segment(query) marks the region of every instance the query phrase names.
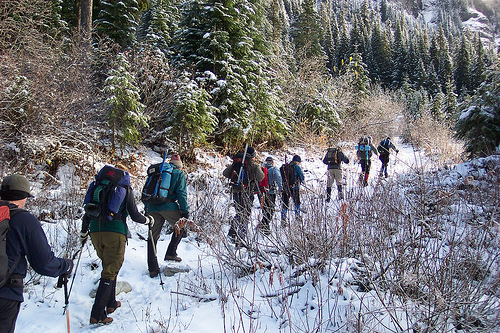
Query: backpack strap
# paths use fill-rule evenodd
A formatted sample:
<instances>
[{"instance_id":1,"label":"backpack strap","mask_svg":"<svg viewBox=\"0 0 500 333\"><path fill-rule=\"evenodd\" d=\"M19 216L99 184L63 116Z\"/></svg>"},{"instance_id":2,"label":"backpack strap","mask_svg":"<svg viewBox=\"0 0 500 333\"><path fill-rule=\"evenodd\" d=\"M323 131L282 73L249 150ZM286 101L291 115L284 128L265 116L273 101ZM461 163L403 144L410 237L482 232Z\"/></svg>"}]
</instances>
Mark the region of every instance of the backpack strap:
<instances>
[{"instance_id":1,"label":"backpack strap","mask_svg":"<svg viewBox=\"0 0 500 333\"><path fill-rule=\"evenodd\" d=\"M20 261L22 257L21 253L16 259L10 269L8 269L4 286L7 287L23 287L23 276L17 274L14 278L11 277L12 273L17 266ZM14 208L10 209L10 217L11 218L18 213L22 212L27 210L25 210L20 208ZM9 218L9 227L10 225L10 220Z\"/></svg>"}]
</instances>

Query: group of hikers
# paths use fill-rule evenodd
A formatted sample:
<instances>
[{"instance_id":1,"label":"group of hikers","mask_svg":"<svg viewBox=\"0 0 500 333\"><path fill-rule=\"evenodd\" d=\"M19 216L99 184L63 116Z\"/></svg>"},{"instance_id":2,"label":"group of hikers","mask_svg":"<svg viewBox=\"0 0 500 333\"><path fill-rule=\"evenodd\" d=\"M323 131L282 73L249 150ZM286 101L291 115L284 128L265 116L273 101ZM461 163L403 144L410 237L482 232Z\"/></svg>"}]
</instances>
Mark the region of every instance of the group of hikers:
<instances>
[{"instance_id":1,"label":"group of hikers","mask_svg":"<svg viewBox=\"0 0 500 333\"><path fill-rule=\"evenodd\" d=\"M304 174L300 166L301 160L300 155L295 155L289 163L285 162L279 169L274 165L274 159L270 156L266 157L264 165L260 166L255 160L256 155L255 148L247 146L245 150L236 154L233 158L233 162L223 171L223 175L230 180L232 195L236 213L229 230L228 237L238 246L244 246L254 198L256 193L263 211L262 218L258 226L259 230L266 235L270 234L270 223L274 214L277 196L281 194L281 226L284 227L288 225L287 218L290 207L290 199L293 200L295 216L300 217L301 210L300 185L304 183ZM374 154L378 156L382 163L379 176L388 178L389 155L391 151L399 152L389 136L382 140L377 148L373 145L371 136L365 136L360 139L356 148L357 155L362 171L360 179L363 186L367 186L371 165L371 158ZM343 144L337 144L337 146L328 148L322 162L327 165L326 203L331 201L332 186L336 183L339 199L344 200L341 163L349 164L349 158L343 153Z\"/></svg>"},{"instance_id":2,"label":"group of hikers","mask_svg":"<svg viewBox=\"0 0 500 333\"><path fill-rule=\"evenodd\" d=\"M121 302L116 300L116 278L123 264L128 232L126 220L128 216L135 222L148 226L147 262L150 277L154 278L161 272L157 260L156 245L166 220L172 227L189 218L189 207L187 199L186 180L180 155L172 155L169 162L165 162L166 154L162 163L152 165L148 169L148 177L140 198L144 202L145 214L139 212L133 191L130 185L130 174L122 169L107 165L102 168L88 188L84 201L85 213L82 218L80 237L82 249L89 237L98 257L102 262L102 271L93 306L90 315L90 324L109 324L114 320L108 316L121 306ZM23 280L27 273L27 262L39 274L47 276L69 278L73 269L73 259L56 257L50 247L40 223L35 216L23 209L29 197L33 197L29 181L22 175L14 174L3 179L0 192L0 221L2 221L0 245L0 333L13 333L23 299ZM178 262L182 260L177 253L177 248L182 238L187 236L186 230L182 227L180 232L173 232L164 260Z\"/></svg>"},{"instance_id":3,"label":"group of hikers","mask_svg":"<svg viewBox=\"0 0 500 333\"><path fill-rule=\"evenodd\" d=\"M177 248L182 238L187 236L186 228L178 227L180 222L189 220L189 207L187 197L186 180L180 155L173 154L166 163L167 151L162 161L147 168L148 175L140 196L145 208L144 215L139 212L133 191L130 185L130 175L125 169L107 165L102 168L88 188L84 201L85 213L82 218L80 238L82 248L89 238L102 264L102 271L90 317L90 324L108 324L114 320L108 316L121 306L121 302L116 300L116 278L123 264L128 232L126 220L128 216L135 222L148 226L147 259L149 275L154 278L161 274L155 248L166 220L174 230L163 260L177 262L182 260L177 253ZM37 274L68 279L73 269L73 259L56 257L51 249L40 223L31 213L23 209L28 198L33 197L29 181L22 175L14 174L3 179L0 191L0 303L0 333L12 333L23 301L23 280L27 273L28 262ZM304 183L304 174L300 165L303 159L296 154L290 162L286 161L280 168L276 167L272 156L267 156L262 167L255 161L256 149L247 146L245 150L236 154L231 164L223 170L223 175L230 180L232 198L236 212L235 217L231 220L228 237L237 247L244 247L255 195L257 195L262 209L262 219L257 227L265 236L270 234L277 198L281 199L281 225L285 228L290 208L299 218L301 212L300 185ZM388 136L376 149L373 145L370 137L363 137L356 148L363 174L363 185L367 183L371 164L370 157L377 154L383 163L379 174L386 177L390 149L398 151ZM342 150L342 145L328 149L323 161L328 166L326 194L326 202L331 200L332 187L336 182L339 199L343 199L341 163L349 164L349 160ZM290 198L295 205L290 207Z\"/></svg>"}]
</instances>

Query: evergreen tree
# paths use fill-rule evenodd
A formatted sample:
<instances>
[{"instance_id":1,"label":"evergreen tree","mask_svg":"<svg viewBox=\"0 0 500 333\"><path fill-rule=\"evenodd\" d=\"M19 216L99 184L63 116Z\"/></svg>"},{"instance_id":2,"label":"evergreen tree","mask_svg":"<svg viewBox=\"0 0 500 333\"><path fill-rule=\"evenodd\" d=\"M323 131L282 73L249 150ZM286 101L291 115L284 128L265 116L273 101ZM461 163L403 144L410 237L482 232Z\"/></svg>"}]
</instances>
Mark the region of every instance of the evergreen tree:
<instances>
[{"instance_id":1,"label":"evergreen tree","mask_svg":"<svg viewBox=\"0 0 500 333\"><path fill-rule=\"evenodd\" d=\"M466 33L463 33L462 35L460 47L457 56L455 63L455 75L454 73L456 88L456 92L458 96L465 94L470 92L471 86L471 47Z\"/></svg>"},{"instance_id":2,"label":"evergreen tree","mask_svg":"<svg viewBox=\"0 0 500 333\"><path fill-rule=\"evenodd\" d=\"M471 92L474 91L484 82L487 65L487 59L483 44L480 38L479 33L475 33L474 38L473 44L474 53L471 77Z\"/></svg>"},{"instance_id":3,"label":"evergreen tree","mask_svg":"<svg viewBox=\"0 0 500 333\"><path fill-rule=\"evenodd\" d=\"M447 88L451 88L454 86L453 81L453 63L449 48L448 39L442 26L440 26L437 38L438 52L438 57L437 59L438 63L437 72L441 86L442 91L446 94L449 92Z\"/></svg>"},{"instance_id":4,"label":"evergreen tree","mask_svg":"<svg viewBox=\"0 0 500 333\"><path fill-rule=\"evenodd\" d=\"M392 75L391 71L393 67L391 50L390 41L386 32L377 21L374 25L374 29L372 35L372 52L374 60L374 72L372 76L374 78L383 86L390 85L392 80Z\"/></svg>"},{"instance_id":5,"label":"evergreen tree","mask_svg":"<svg viewBox=\"0 0 500 333\"><path fill-rule=\"evenodd\" d=\"M389 6L387 2L387 0L382 0L380 10L381 20L384 24L390 17L389 16Z\"/></svg>"},{"instance_id":6,"label":"evergreen tree","mask_svg":"<svg viewBox=\"0 0 500 333\"><path fill-rule=\"evenodd\" d=\"M362 58L361 53L353 53L346 67L347 67L346 71L344 75L349 83L349 87L351 87L353 97L348 108L352 119L361 119L365 115L366 111L362 106L362 104L369 96L369 91L370 83L369 74L366 68L367 67Z\"/></svg>"},{"instance_id":7,"label":"evergreen tree","mask_svg":"<svg viewBox=\"0 0 500 333\"><path fill-rule=\"evenodd\" d=\"M346 63L349 58L350 53L349 52L350 39L349 34L349 30L346 22L344 18L344 15L340 14L338 18L340 35L339 38L336 49L337 57L338 61L337 62L336 67L339 73Z\"/></svg>"},{"instance_id":8,"label":"evergreen tree","mask_svg":"<svg viewBox=\"0 0 500 333\"><path fill-rule=\"evenodd\" d=\"M394 67L392 80L391 87L397 88L401 86L404 76L407 75L406 69L408 68L408 51L407 47L408 37L406 31L405 22L403 17L397 23L396 21L393 47L394 63ZM410 52L414 56L410 64L415 64L415 59L417 64L419 63L417 58L418 56L415 49ZM416 68L412 66L414 72L417 72Z\"/></svg>"},{"instance_id":9,"label":"evergreen tree","mask_svg":"<svg viewBox=\"0 0 500 333\"><path fill-rule=\"evenodd\" d=\"M321 44L324 32L321 23L321 19L314 7L316 2L313 0L305 0L302 4L302 11L291 24L290 29L290 34L293 39L296 51L300 54L305 54L306 58L325 57Z\"/></svg>"},{"instance_id":10,"label":"evergreen tree","mask_svg":"<svg viewBox=\"0 0 500 333\"><path fill-rule=\"evenodd\" d=\"M358 52L362 55L365 54L365 49L366 51L364 36L363 38L362 24L357 16L355 15L353 19L352 26L350 33L350 54L357 52Z\"/></svg>"},{"instance_id":11,"label":"evergreen tree","mask_svg":"<svg viewBox=\"0 0 500 333\"><path fill-rule=\"evenodd\" d=\"M326 8L323 5L322 10L322 16L321 14L323 24L321 25L325 26L325 32L323 50L324 48L327 58L327 67L333 75L334 71L333 69L336 63L336 53L335 42L338 38L338 29L336 24L335 15L332 13L330 8Z\"/></svg>"},{"instance_id":12,"label":"evergreen tree","mask_svg":"<svg viewBox=\"0 0 500 333\"><path fill-rule=\"evenodd\" d=\"M485 82L481 85L470 101L461 107L461 115L455 126L456 134L457 138L465 141L465 148L470 158L477 156L487 156L495 152L498 148L500 144L500 61L498 61L487 70Z\"/></svg>"},{"instance_id":13,"label":"evergreen tree","mask_svg":"<svg viewBox=\"0 0 500 333\"><path fill-rule=\"evenodd\" d=\"M139 12L139 3L135 0L122 0L118 1L110 0L104 0L100 2L100 8L98 18L95 22L97 26L97 33L107 37L123 47L130 46L135 37L136 29L138 20L137 19Z\"/></svg>"},{"instance_id":14,"label":"evergreen tree","mask_svg":"<svg viewBox=\"0 0 500 333\"><path fill-rule=\"evenodd\" d=\"M269 52L265 45L262 33L262 9L258 0L254 2L225 0L221 2L213 0L202 3L195 0L183 4L183 16L172 46L173 53L177 55L175 62L178 69L193 67L195 79L203 83L212 97L211 105L217 108L217 139L225 143L231 143L237 140L246 139L248 133L262 133L268 129L262 128L252 128L258 124L251 123L261 111L267 113L270 109L278 115L280 111L271 106L279 105L280 98L275 86L267 84L272 77L267 56ZM270 117L269 120L278 121L278 117ZM271 126L272 130L281 126ZM274 133L279 137L281 133ZM256 134L253 137L262 137Z\"/></svg>"},{"instance_id":15,"label":"evergreen tree","mask_svg":"<svg viewBox=\"0 0 500 333\"><path fill-rule=\"evenodd\" d=\"M129 73L130 65L123 53L119 53L113 66L109 72L104 84L104 90L108 96L106 102L110 107L108 116L109 120L109 124L112 130L112 150L115 151L116 137L118 134L122 149L126 143L136 144L140 139L139 127L148 127L147 118L143 113L145 107L140 101L139 90L135 84L135 78Z\"/></svg>"},{"instance_id":16,"label":"evergreen tree","mask_svg":"<svg viewBox=\"0 0 500 333\"><path fill-rule=\"evenodd\" d=\"M432 100L431 105L430 111L431 115L435 121L440 122L444 119L443 110L446 96L441 92L440 92L436 94Z\"/></svg>"},{"instance_id":17,"label":"evergreen tree","mask_svg":"<svg viewBox=\"0 0 500 333\"><path fill-rule=\"evenodd\" d=\"M137 35L138 39L154 47L167 54L175 31L177 30L180 17L177 1L173 0L151 0L151 5L149 9L142 14L141 19L141 23L138 28Z\"/></svg>"},{"instance_id":18,"label":"evergreen tree","mask_svg":"<svg viewBox=\"0 0 500 333\"><path fill-rule=\"evenodd\" d=\"M273 53L277 54L281 54L282 50L287 48L289 37L288 39L288 34L290 23L284 5L283 0L271 0L270 6L268 10L267 18L271 26L267 38L271 43L270 47Z\"/></svg>"},{"instance_id":19,"label":"evergreen tree","mask_svg":"<svg viewBox=\"0 0 500 333\"><path fill-rule=\"evenodd\" d=\"M351 86L356 96L359 96L358 101L367 97L369 93L369 89L370 81L368 74L369 74L366 68L366 64L364 63L360 53L355 52L351 56L349 63L347 65L347 72L351 79Z\"/></svg>"},{"instance_id":20,"label":"evergreen tree","mask_svg":"<svg viewBox=\"0 0 500 333\"><path fill-rule=\"evenodd\" d=\"M453 83L449 82L446 89L447 92L443 112L448 120L453 123L455 118L456 117L457 105L457 95L454 91Z\"/></svg>"},{"instance_id":21,"label":"evergreen tree","mask_svg":"<svg viewBox=\"0 0 500 333\"><path fill-rule=\"evenodd\" d=\"M207 136L212 133L215 128L217 121L215 116L216 108L212 107L210 103L210 95L197 81L190 78L190 74L184 71L178 83L179 87L173 98L173 111L168 115L167 124L171 129L172 136L178 138L179 152L186 152L191 151L194 146L205 141Z\"/></svg>"}]
</instances>

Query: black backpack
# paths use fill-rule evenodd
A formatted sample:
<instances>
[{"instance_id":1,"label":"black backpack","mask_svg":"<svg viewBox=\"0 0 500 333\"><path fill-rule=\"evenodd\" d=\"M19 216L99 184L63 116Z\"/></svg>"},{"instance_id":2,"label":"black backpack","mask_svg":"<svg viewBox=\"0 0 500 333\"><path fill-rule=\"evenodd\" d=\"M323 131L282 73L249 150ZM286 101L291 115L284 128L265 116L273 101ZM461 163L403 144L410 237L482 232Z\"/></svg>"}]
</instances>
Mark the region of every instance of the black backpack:
<instances>
[{"instance_id":1,"label":"black backpack","mask_svg":"<svg viewBox=\"0 0 500 333\"><path fill-rule=\"evenodd\" d=\"M10 229L9 221L11 217L20 212L25 210L19 208L9 209L7 201L0 201L0 288L6 284L15 268L19 262L22 256L20 255L15 261L11 268L9 270L8 263L8 257L6 252L7 234Z\"/></svg>"},{"instance_id":2,"label":"black backpack","mask_svg":"<svg viewBox=\"0 0 500 333\"><path fill-rule=\"evenodd\" d=\"M118 214L125 199L127 194L127 190L130 185L130 175L126 171L107 165L101 169L101 170L95 178L95 181L91 183L84 199L84 208L86 213L90 218L95 219L102 223L113 220L120 220L123 218Z\"/></svg>"},{"instance_id":3,"label":"black backpack","mask_svg":"<svg viewBox=\"0 0 500 333\"><path fill-rule=\"evenodd\" d=\"M280 172L282 177L283 185L284 189L285 188L293 187L296 183L297 180L295 176L295 171L294 162L292 161L293 162L283 164L280 168Z\"/></svg>"},{"instance_id":4,"label":"black backpack","mask_svg":"<svg viewBox=\"0 0 500 333\"><path fill-rule=\"evenodd\" d=\"M335 148L328 148L328 150L326 156L325 161L330 164L339 164L338 155L339 149Z\"/></svg>"},{"instance_id":5,"label":"black backpack","mask_svg":"<svg viewBox=\"0 0 500 333\"><path fill-rule=\"evenodd\" d=\"M381 141L380 144L377 149L381 155L385 155L389 154L390 145L390 141L387 139L385 139Z\"/></svg>"}]
</instances>

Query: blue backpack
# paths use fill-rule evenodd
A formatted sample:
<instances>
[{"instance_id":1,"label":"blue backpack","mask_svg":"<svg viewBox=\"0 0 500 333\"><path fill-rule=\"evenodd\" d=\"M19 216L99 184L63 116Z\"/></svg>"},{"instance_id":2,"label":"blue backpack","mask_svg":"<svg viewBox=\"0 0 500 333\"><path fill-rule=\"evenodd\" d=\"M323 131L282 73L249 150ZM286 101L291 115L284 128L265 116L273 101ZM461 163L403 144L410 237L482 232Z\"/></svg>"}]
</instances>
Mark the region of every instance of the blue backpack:
<instances>
[{"instance_id":1,"label":"blue backpack","mask_svg":"<svg viewBox=\"0 0 500 333\"><path fill-rule=\"evenodd\" d=\"M150 204L154 205L161 204L167 202L167 197L170 192L170 188L171 182L174 166L169 163L162 162L162 163L152 165L148 168L147 173L147 179L142 191L141 197L141 201L145 204Z\"/></svg>"},{"instance_id":2,"label":"blue backpack","mask_svg":"<svg viewBox=\"0 0 500 333\"><path fill-rule=\"evenodd\" d=\"M371 150L370 143L367 137L361 137L357 145L355 147L358 159L369 159L372 155L373 154Z\"/></svg>"},{"instance_id":3,"label":"blue backpack","mask_svg":"<svg viewBox=\"0 0 500 333\"><path fill-rule=\"evenodd\" d=\"M95 177L95 179L90 185L84 200L84 208L87 215L94 219L96 219L100 222L105 222L113 220L121 220L119 213L127 194L127 189L130 185L130 176L128 172L108 165L105 165Z\"/></svg>"}]
</instances>

